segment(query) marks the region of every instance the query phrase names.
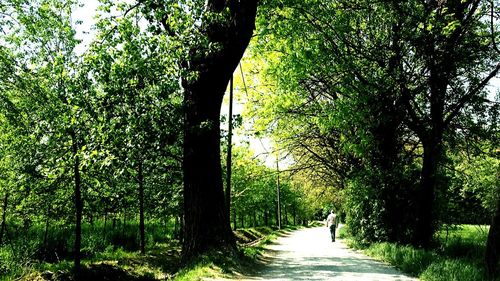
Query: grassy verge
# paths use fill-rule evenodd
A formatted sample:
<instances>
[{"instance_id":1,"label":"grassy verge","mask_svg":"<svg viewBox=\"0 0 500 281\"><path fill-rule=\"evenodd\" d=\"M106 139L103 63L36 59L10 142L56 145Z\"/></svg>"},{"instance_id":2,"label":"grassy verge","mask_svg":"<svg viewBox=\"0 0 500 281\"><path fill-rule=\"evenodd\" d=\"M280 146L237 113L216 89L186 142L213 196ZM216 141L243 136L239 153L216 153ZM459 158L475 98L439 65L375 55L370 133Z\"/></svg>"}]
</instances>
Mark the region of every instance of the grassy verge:
<instances>
[{"instance_id":1,"label":"grassy verge","mask_svg":"<svg viewBox=\"0 0 500 281\"><path fill-rule=\"evenodd\" d=\"M199 258L188 265L179 272L174 280L178 281L203 280L203 278L233 278L237 276L250 274L254 273L255 269L262 265L261 258L265 250L265 246L271 243L282 234L301 228L294 226L290 226L278 231L276 228L264 227L248 228L235 231L239 246L239 253L228 256L217 252L213 252Z\"/></svg>"},{"instance_id":2,"label":"grassy verge","mask_svg":"<svg viewBox=\"0 0 500 281\"><path fill-rule=\"evenodd\" d=\"M270 243L284 233L297 229L299 227L288 227L281 230L270 227L258 227L236 230L235 234L239 245L239 250L231 255L215 251L207 254L181 267L180 258L180 244L175 240L157 239L151 238L147 248L147 254L142 256L136 247L126 247L117 243L93 248L90 242L95 241L101 243L98 238L88 235L84 244L88 251L84 251L84 257L82 261L82 271L78 274L81 280L91 280L95 281L104 280L144 281L153 280L203 280L203 278L229 278L240 275L252 273L259 265L266 245ZM24 257L24 253L37 253L35 246L14 257L10 256L22 245L21 240L12 249L0 246L0 281L13 280L35 280L40 281L49 280L53 281L74 280L73 265L70 254L59 257L55 251L50 251L56 254L56 260L46 261L37 258L33 254L26 258L24 263L20 263L20 257ZM117 233L125 237L132 236L126 229L120 229ZM114 233L107 231L110 237ZM135 230L129 231L135 234ZM119 243L122 239L116 239ZM57 249L54 245L51 249Z\"/></svg>"},{"instance_id":3,"label":"grassy verge","mask_svg":"<svg viewBox=\"0 0 500 281\"><path fill-rule=\"evenodd\" d=\"M391 264L408 274L425 281L447 281L451 280L470 281L477 281L488 280L485 270L483 260L484 249L487 236L487 228L468 225L455 226L452 230L438 232L437 246L430 250L417 249L411 246L399 245L391 243L376 243L369 245L361 245L356 243L347 237L348 245L355 248L363 249L366 254ZM343 234L346 238L345 229Z\"/></svg>"},{"instance_id":4,"label":"grassy verge","mask_svg":"<svg viewBox=\"0 0 500 281\"><path fill-rule=\"evenodd\" d=\"M104 251L86 259L82 260L82 270L78 275L80 280L116 280L133 281L164 280L171 279L179 267L180 246L176 243L159 243L149 247L146 255L142 255L137 251L128 251L121 248L116 248L110 247ZM57 281L68 280L75 280L73 269L73 262L69 260L64 260L54 263L42 262L35 264L30 268L26 268L22 278L18 280L36 280L40 281L47 280ZM14 280L9 276L5 276L2 280Z\"/></svg>"},{"instance_id":5,"label":"grassy verge","mask_svg":"<svg viewBox=\"0 0 500 281\"><path fill-rule=\"evenodd\" d=\"M112 222L95 221L93 225L86 223L82 225L82 262L83 268L82 275L89 277L85 280L103 280L93 278L100 275L120 276L121 280L146 280L153 278L157 279L167 275L178 269L179 252L180 247L173 238L174 225L170 222L166 224L150 220L146 225L147 235L147 255L140 255L139 247L138 222L130 221L126 224L118 221L114 227ZM0 281L9 280L69 280L72 274L72 263L74 238L72 227L61 223L52 223L45 236L45 225L39 224L32 225L28 230L24 229L22 225L10 224L3 243L0 247Z\"/></svg>"}]
</instances>

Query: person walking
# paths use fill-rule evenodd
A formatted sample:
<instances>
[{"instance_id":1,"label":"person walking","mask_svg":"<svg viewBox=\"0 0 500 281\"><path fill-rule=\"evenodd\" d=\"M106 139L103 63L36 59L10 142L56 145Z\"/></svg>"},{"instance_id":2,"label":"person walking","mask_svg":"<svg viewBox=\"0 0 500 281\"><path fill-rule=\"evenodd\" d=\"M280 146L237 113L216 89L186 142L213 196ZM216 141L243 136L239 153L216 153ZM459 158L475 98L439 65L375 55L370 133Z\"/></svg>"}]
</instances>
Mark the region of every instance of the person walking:
<instances>
[{"instance_id":1,"label":"person walking","mask_svg":"<svg viewBox=\"0 0 500 281\"><path fill-rule=\"evenodd\" d=\"M336 214L331 210L329 215L328 216L326 220L326 226L330 228L330 230L332 242L335 242L336 221Z\"/></svg>"}]
</instances>

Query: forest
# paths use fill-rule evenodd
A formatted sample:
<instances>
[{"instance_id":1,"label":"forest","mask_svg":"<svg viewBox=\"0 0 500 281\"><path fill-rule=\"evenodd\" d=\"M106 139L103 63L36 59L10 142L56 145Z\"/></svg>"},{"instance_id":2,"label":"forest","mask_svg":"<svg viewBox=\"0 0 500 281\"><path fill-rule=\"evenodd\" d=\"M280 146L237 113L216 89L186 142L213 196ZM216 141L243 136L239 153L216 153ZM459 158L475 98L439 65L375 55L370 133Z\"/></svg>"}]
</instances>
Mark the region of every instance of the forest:
<instances>
[{"instance_id":1,"label":"forest","mask_svg":"<svg viewBox=\"0 0 500 281\"><path fill-rule=\"evenodd\" d=\"M282 228L322 220L333 209L346 226L348 236L358 245L397 245L439 254L447 252L449 233L476 227L482 231L479 240L460 244L452 258L463 268L476 267L479 277L470 280L499 280L500 234L500 0L95 0L96 10L86 8L94 1L64 0L0 0L0 280L46 280L43 273L68 270L75 279L85 280L85 272L100 262L121 256L152 260L174 276L186 264L213 251L234 257L243 248L237 231L249 228ZM152 272L149 280L167 280ZM167 262L156 254L174 257Z\"/></svg>"}]
</instances>

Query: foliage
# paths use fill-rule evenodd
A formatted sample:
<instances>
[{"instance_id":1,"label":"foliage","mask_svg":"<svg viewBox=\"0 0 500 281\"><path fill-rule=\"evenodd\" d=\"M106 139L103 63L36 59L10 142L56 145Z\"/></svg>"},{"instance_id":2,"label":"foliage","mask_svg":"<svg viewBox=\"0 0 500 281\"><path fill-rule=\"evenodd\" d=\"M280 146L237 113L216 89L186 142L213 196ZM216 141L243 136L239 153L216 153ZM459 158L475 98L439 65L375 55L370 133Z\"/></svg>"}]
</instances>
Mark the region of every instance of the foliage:
<instances>
[{"instance_id":1,"label":"foliage","mask_svg":"<svg viewBox=\"0 0 500 281\"><path fill-rule=\"evenodd\" d=\"M460 137L465 137L468 145L472 139L494 143L496 102L487 99L486 86L498 72L498 53L495 48L498 35L496 21L488 25L484 20L494 8L489 1L448 1L442 5L435 1L380 2L360 1L291 1L282 2L265 11L258 22L260 32L252 49L255 71L258 75L247 114L254 119L254 130L270 135L293 157L295 168L307 168L312 178L320 178L327 187L342 190L348 219L357 238L369 241L394 241L427 245L439 222L456 219L448 215L462 212L466 218L475 204L461 208L459 203L474 201L467 197L449 204L447 200L465 192L453 171L448 170L447 154L468 149L461 145ZM491 191L492 182L483 177L479 184ZM478 219L486 219L486 212L482 212ZM487 199L483 192L479 197Z\"/></svg>"}]
</instances>

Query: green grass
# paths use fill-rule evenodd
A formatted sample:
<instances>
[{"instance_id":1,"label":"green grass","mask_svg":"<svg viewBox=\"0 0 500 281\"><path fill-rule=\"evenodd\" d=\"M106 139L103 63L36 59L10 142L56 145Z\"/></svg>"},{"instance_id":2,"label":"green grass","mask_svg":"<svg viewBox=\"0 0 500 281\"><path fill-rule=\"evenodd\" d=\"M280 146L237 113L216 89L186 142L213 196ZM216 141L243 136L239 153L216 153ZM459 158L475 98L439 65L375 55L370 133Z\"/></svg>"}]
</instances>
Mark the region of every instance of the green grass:
<instances>
[{"instance_id":1,"label":"green grass","mask_svg":"<svg viewBox=\"0 0 500 281\"><path fill-rule=\"evenodd\" d=\"M363 249L366 254L391 264L408 274L417 277L421 280L426 281L479 281L488 280L483 263L484 253L488 229L484 226L461 225L446 229L437 233L437 244L435 248L429 250L419 249L409 246L401 245L390 243L376 243L369 245L364 245L357 243L346 236L350 246L360 249Z\"/></svg>"},{"instance_id":2,"label":"green grass","mask_svg":"<svg viewBox=\"0 0 500 281\"><path fill-rule=\"evenodd\" d=\"M253 241L259 241L251 246L240 245L239 252L232 255L222 254L215 251L197 259L188 265L180 271L174 280L179 281L201 280L204 278L230 278L236 275L248 273L252 272L261 265L260 260L267 244L272 243L281 235L300 228L296 226L287 226L280 230L270 227L261 227L240 229L234 232L241 243L249 243L248 237L252 237Z\"/></svg>"},{"instance_id":3,"label":"green grass","mask_svg":"<svg viewBox=\"0 0 500 281\"><path fill-rule=\"evenodd\" d=\"M130 222L126 224L117 223L115 228L109 221L105 230L103 221L97 221L92 225L85 223L82 228L82 245L81 252L83 257L82 264L87 267L87 271L93 274L104 273L108 271L118 271L119 268L137 277L159 275L171 272L160 266L155 265L155 260L165 260L163 251L168 254L169 258L173 257L172 249L176 249L178 257L179 245L172 246L173 226L154 222L149 222L146 226L147 255L142 257L139 253L139 235L137 222ZM72 269L72 262L74 237L72 228L61 223L51 225L45 244L44 241L44 225L33 225L27 232L22 226L14 224L9 225L9 233L0 249L0 281L7 280L14 280L24 276L29 280L36 279L33 275L37 275L41 272L63 272L68 275ZM166 264L172 267L172 263L162 262ZM161 270L156 270L157 266Z\"/></svg>"},{"instance_id":4,"label":"green grass","mask_svg":"<svg viewBox=\"0 0 500 281\"><path fill-rule=\"evenodd\" d=\"M204 277L219 278L230 277L240 273L251 272L258 266L266 245L271 243L279 236L299 228L290 226L278 231L275 227L260 227L241 229L235 232L240 244L238 251L230 255L226 253L214 252L209 253L181 267L180 258L180 245L169 234L165 235L165 228L160 225L147 225L148 233L147 255L141 255L138 249L138 229L136 224L118 225L113 230L109 224L105 233L101 223L97 222L93 226L85 225L83 229L82 251L84 255L82 262L82 271L79 275L85 280L120 280L128 281L146 280L200 280ZM13 280L74 280L72 253L72 229L62 226L54 226L49 234L47 242L44 246L41 242L43 226L31 228L29 234L23 233L18 227L16 235L16 240L12 240L0 247L0 281ZM246 244L253 241L250 247ZM12 227L14 233L16 228Z\"/></svg>"},{"instance_id":5,"label":"green grass","mask_svg":"<svg viewBox=\"0 0 500 281\"><path fill-rule=\"evenodd\" d=\"M369 255L380 259L394 265L403 271L413 276L417 276L436 260L440 258L435 252L420 249L416 249L412 247L399 245L388 243L376 243L367 248L365 252Z\"/></svg>"}]
</instances>

